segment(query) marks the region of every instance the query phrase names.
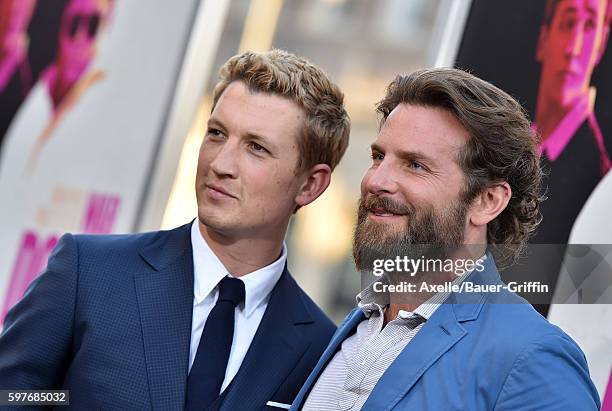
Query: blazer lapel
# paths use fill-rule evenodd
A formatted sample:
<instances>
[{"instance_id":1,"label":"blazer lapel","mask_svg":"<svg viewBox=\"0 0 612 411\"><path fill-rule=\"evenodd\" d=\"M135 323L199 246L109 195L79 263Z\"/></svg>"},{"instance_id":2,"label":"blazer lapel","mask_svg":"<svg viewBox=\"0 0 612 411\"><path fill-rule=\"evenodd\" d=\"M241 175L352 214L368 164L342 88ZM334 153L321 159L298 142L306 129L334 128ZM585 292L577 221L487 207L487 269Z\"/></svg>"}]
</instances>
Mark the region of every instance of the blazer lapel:
<instances>
[{"instance_id":1,"label":"blazer lapel","mask_svg":"<svg viewBox=\"0 0 612 411\"><path fill-rule=\"evenodd\" d=\"M162 234L158 240L141 251L141 256L150 264L151 270L135 273L134 277L140 315L152 408L163 410L174 409L183 410L184 403L190 344L193 301L193 264L190 234L190 224Z\"/></svg>"},{"instance_id":2,"label":"blazer lapel","mask_svg":"<svg viewBox=\"0 0 612 411\"><path fill-rule=\"evenodd\" d=\"M443 355L468 333L460 323L476 320L487 297L487 293L454 293L449 296L447 301L441 305L385 372L363 406L362 411L374 411L391 410L408 392L422 375ZM500 279L492 255L488 254L485 264L485 269L481 272L474 271L465 279L475 284L487 284L498 283Z\"/></svg>"},{"instance_id":3,"label":"blazer lapel","mask_svg":"<svg viewBox=\"0 0 612 411\"><path fill-rule=\"evenodd\" d=\"M361 309L356 308L347 315L336 331L315 367L300 390L293 403L291 410L298 410L303 405L303 401L309 393L322 371L338 350L340 344L354 332L358 324L366 318Z\"/></svg>"},{"instance_id":4,"label":"blazer lapel","mask_svg":"<svg viewBox=\"0 0 612 411\"><path fill-rule=\"evenodd\" d=\"M377 384L364 405L362 411L379 411L392 409L407 393L426 370L441 356L445 353L466 334L465 329L457 322L451 304L442 304L386 371Z\"/></svg>"},{"instance_id":5,"label":"blazer lapel","mask_svg":"<svg viewBox=\"0 0 612 411\"><path fill-rule=\"evenodd\" d=\"M244 409L247 403L249 409L262 409L290 372L308 347L309 343L305 342L296 328L300 324L309 323L313 321L301 298L298 286L292 278L285 267L284 271L271 294L268 306L243 362L227 393L220 410L229 410Z\"/></svg>"}]
</instances>

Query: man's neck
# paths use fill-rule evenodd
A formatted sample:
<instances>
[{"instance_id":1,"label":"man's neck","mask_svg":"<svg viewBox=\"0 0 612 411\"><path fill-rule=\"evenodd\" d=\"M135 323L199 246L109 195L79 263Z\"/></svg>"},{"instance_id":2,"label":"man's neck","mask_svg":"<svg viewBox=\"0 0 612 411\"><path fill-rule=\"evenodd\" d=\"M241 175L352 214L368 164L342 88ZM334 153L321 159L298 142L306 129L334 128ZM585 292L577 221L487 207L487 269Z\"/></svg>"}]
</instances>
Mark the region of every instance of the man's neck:
<instances>
[{"instance_id":1,"label":"man's neck","mask_svg":"<svg viewBox=\"0 0 612 411\"><path fill-rule=\"evenodd\" d=\"M537 127L537 129L541 136L541 141L544 142L555 130L559 124L571 110L572 107L564 107L557 103L548 100L541 96L538 100L537 104L535 120Z\"/></svg>"},{"instance_id":2,"label":"man's neck","mask_svg":"<svg viewBox=\"0 0 612 411\"><path fill-rule=\"evenodd\" d=\"M407 304L395 304L391 303L385 310L384 315L384 323L383 327L387 325L390 322L397 318L400 311L404 311L413 312L425 301L424 299L421 303Z\"/></svg>"},{"instance_id":3,"label":"man's neck","mask_svg":"<svg viewBox=\"0 0 612 411\"><path fill-rule=\"evenodd\" d=\"M384 326L396 319L400 311L414 312L420 306L431 298L435 294L434 292L420 291L421 284L425 283L430 286L443 284L447 282L451 282L457 277L453 273L443 272L429 272L425 273L418 273L407 282L414 284L416 288L414 292L400 293L392 293L390 296L390 302L384 313Z\"/></svg>"},{"instance_id":4,"label":"man's neck","mask_svg":"<svg viewBox=\"0 0 612 411\"><path fill-rule=\"evenodd\" d=\"M384 315L384 327L390 322L397 318L399 311L404 311L413 312L420 306L431 298L436 293L430 292L420 292L420 286L424 281L429 285L440 285L445 283L454 281L458 276L451 272L440 272L436 271L434 272L417 273L410 281L416 285L416 292L403 293L398 295L390 294L390 304L386 309ZM486 254L486 245L464 245L461 249L448 258L455 261L459 259L476 261ZM483 244L486 242L481 237L475 237L480 241L475 241L476 244Z\"/></svg>"},{"instance_id":5,"label":"man's neck","mask_svg":"<svg viewBox=\"0 0 612 411\"><path fill-rule=\"evenodd\" d=\"M269 265L279 258L282 252L283 242L284 236L279 235L275 236L271 235L267 236L256 237L234 238L217 232L199 222L198 223L200 233L210 248L229 272L236 277L240 277Z\"/></svg>"}]
</instances>

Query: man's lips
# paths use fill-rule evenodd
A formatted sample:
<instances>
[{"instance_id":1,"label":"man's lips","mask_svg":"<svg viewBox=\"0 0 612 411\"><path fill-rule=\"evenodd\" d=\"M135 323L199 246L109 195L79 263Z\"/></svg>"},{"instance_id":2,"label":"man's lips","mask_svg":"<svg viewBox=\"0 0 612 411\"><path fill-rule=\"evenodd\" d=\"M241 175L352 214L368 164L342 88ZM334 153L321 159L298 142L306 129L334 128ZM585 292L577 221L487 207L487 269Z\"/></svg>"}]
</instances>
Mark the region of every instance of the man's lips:
<instances>
[{"instance_id":1,"label":"man's lips","mask_svg":"<svg viewBox=\"0 0 612 411\"><path fill-rule=\"evenodd\" d=\"M385 209L379 208L370 208L372 209L368 209L370 215L377 217L389 218L390 217L400 217L406 214L397 214Z\"/></svg>"},{"instance_id":2,"label":"man's lips","mask_svg":"<svg viewBox=\"0 0 612 411\"><path fill-rule=\"evenodd\" d=\"M236 196L232 194L222 187L218 185L212 184L207 184L205 185L210 196L214 198L237 198Z\"/></svg>"}]
</instances>

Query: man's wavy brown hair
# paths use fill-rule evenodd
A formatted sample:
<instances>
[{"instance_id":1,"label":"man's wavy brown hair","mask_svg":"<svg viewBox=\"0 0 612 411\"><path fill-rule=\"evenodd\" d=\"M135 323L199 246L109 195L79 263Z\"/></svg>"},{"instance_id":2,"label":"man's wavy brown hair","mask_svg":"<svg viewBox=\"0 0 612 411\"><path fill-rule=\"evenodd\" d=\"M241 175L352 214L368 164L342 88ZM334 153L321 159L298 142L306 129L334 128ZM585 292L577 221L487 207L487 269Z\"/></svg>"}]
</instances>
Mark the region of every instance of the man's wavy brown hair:
<instances>
[{"instance_id":1,"label":"man's wavy brown hair","mask_svg":"<svg viewBox=\"0 0 612 411\"><path fill-rule=\"evenodd\" d=\"M406 76L398 76L388 87L386 95L377 105L377 112L382 115L381 125L398 104L408 104L445 109L452 113L469 133L470 138L458 155L457 160L465 174L465 184L461 199L469 203L487 186L504 181L510 185L513 194L507 206L487 227L487 241L503 260L518 258L525 247L529 236L533 234L541 220L540 204L544 199L541 193L542 172L537 146L537 138L521 105L509 95L495 86L464 71L456 69L439 68L418 71Z\"/></svg>"}]
</instances>

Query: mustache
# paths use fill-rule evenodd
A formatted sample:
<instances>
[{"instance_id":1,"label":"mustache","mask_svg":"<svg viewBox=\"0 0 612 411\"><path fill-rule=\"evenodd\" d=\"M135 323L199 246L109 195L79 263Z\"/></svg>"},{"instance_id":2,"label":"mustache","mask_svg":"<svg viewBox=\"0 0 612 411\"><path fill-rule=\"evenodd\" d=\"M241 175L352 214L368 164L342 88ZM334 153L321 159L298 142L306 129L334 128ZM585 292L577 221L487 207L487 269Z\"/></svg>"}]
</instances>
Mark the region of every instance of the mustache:
<instances>
[{"instance_id":1,"label":"mustache","mask_svg":"<svg viewBox=\"0 0 612 411\"><path fill-rule=\"evenodd\" d=\"M381 210L388 213L399 215L411 215L414 211L410 205L404 204L388 197L382 197L372 194L367 194L361 197L359 207L362 212L373 210Z\"/></svg>"}]
</instances>

